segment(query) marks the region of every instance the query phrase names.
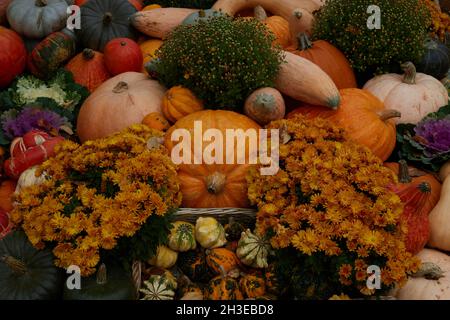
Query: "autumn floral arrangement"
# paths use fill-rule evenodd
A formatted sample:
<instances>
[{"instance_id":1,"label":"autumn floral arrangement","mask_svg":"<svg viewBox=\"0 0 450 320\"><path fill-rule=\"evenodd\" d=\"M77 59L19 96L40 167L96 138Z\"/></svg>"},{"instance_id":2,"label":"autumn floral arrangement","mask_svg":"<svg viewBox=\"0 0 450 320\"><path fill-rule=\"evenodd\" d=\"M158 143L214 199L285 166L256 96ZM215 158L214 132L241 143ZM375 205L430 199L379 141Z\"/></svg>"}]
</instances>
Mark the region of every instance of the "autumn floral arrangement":
<instances>
[{"instance_id":1,"label":"autumn floral arrangement","mask_svg":"<svg viewBox=\"0 0 450 320\"><path fill-rule=\"evenodd\" d=\"M166 149L160 144L162 133L141 125L134 125L128 129L104 139L88 141L81 145L67 140L56 147L56 155L42 164L36 174L39 175L45 172L47 179L41 184L26 188L16 197L17 205L11 215L13 222L21 226L34 246L38 248L51 247L56 258L55 265L65 268L71 265L80 266L82 276L92 275L100 261L112 257L130 262L135 259L147 259L154 255L158 245L165 242L170 228L170 213L181 204L181 195L175 167L172 163Z\"/></svg>"},{"instance_id":2,"label":"autumn floral arrangement","mask_svg":"<svg viewBox=\"0 0 450 320\"><path fill-rule=\"evenodd\" d=\"M280 170L274 176L261 176L257 167L251 169L247 176L249 200L258 207L256 228L258 232L270 237L272 246L276 249L275 268L281 288L286 288L284 295L301 299L328 299L336 295L347 295L352 298L382 295L395 285L405 281L408 275L417 269L419 262L406 251L404 241L406 226L400 218L403 210L401 200L385 187L397 180L390 171L383 167L382 162L366 148L347 140L343 130L322 119L308 120L299 116L292 119L272 122L268 128L281 130L282 141L287 143L280 145ZM366 269L373 264L381 269L381 287L378 291L366 284L370 275Z\"/></svg>"}]
</instances>

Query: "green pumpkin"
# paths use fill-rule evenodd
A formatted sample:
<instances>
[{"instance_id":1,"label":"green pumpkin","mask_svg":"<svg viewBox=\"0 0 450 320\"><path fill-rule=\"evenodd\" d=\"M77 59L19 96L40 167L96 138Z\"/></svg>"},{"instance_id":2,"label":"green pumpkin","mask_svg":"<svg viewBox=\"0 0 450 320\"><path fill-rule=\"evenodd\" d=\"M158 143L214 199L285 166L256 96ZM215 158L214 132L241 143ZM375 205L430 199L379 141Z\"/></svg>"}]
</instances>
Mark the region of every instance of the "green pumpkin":
<instances>
[{"instance_id":1,"label":"green pumpkin","mask_svg":"<svg viewBox=\"0 0 450 320\"><path fill-rule=\"evenodd\" d=\"M81 22L82 28L76 31L84 48L89 48L98 51L102 51L107 43L114 38L126 38L137 39L137 33L132 27L130 23L129 17L138 11L128 1L118 0L90 0L81 7Z\"/></svg>"},{"instance_id":2,"label":"green pumpkin","mask_svg":"<svg viewBox=\"0 0 450 320\"><path fill-rule=\"evenodd\" d=\"M254 234L248 229L242 233L241 237L238 243L236 254L242 263L248 266L255 268L268 268L268 256L271 251L271 246L267 239L258 235Z\"/></svg>"},{"instance_id":3,"label":"green pumpkin","mask_svg":"<svg viewBox=\"0 0 450 320\"><path fill-rule=\"evenodd\" d=\"M41 250L35 249L29 241L24 232L20 231L13 231L0 241L0 300L42 300L57 299L61 292L62 282L62 275L61 270L54 265L54 257L51 251L47 249Z\"/></svg>"},{"instance_id":4,"label":"green pumpkin","mask_svg":"<svg viewBox=\"0 0 450 320\"><path fill-rule=\"evenodd\" d=\"M76 54L76 40L69 32L63 31L59 31L51 34L39 43L31 52L28 59L28 66L33 75L39 78L44 79L48 78Z\"/></svg>"},{"instance_id":5,"label":"green pumpkin","mask_svg":"<svg viewBox=\"0 0 450 320\"><path fill-rule=\"evenodd\" d=\"M101 264L98 269L97 274L90 277L81 279L81 289L69 289L65 285L63 298L66 300L136 300L136 291L131 276L119 266L110 267L107 269L105 264Z\"/></svg>"}]
</instances>

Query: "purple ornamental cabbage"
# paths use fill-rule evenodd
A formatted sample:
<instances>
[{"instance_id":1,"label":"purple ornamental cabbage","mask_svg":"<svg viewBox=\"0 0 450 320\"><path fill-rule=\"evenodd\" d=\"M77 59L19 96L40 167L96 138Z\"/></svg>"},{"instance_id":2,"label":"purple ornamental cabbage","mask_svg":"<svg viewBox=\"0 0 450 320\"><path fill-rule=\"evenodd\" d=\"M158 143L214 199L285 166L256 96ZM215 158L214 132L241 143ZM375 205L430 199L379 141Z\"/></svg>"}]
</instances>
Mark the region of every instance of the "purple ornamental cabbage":
<instances>
[{"instance_id":1,"label":"purple ornamental cabbage","mask_svg":"<svg viewBox=\"0 0 450 320\"><path fill-rule=\"evenodd\" d=\"M450 152L450 119L449 117L441 119L428 119L419 123L414 129L416 135L415 140L421 144L425 147L424 154L428 157L432 157L441 154Z\"/></svg>"}]
</instances>

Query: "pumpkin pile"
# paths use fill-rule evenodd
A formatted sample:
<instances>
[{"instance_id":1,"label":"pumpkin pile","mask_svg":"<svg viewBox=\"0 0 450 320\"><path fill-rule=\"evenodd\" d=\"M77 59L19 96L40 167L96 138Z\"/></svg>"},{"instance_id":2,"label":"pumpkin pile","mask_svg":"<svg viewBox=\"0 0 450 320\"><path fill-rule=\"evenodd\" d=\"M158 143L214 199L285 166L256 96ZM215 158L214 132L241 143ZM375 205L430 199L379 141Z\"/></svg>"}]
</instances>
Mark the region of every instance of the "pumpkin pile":
<instances>
[{"instance_id":1,"label":"pumpkin pile","mask_svg":"<svg viewBox=\"0 0 450 320\"><path fill-rule=\"evenodd\" d=\"M146 300L231 300L254 299L275 299L277 290L274 276L268 264L269 256L272 250L267 240L245 228L242 224L231 218L225 227L212 217L199 217L195 224L184 221L174 221L170 232L167 245L158 247L156 255L147 261L142 274L141 299Z\"/></svg>"},{"instance_id":2,"label":"pumpkin pile","mask_svg":"<svg viewBox=\"0 0 450 320\"><path fill-rule=\"evenodd\" d=\"M450 250L449 184L450 162L450 84L449 1L409 0L301 0L0 0L0 299L141 299L145 300L340 299L393 295L399 299L449 299L447 254ZM364 286L369 265L381 266L383 289L371 290ZM258 213L250 225L218 214L230 211ZM80 271L83 290L72 290L61 275ZM259 144L255 161L250 156L252 141L263 142L266 135L272 148ZM266 157L271 159L277 170L269 176L261 172ZM200 213L193 219L185 219L179 209ZM29 273L37 275L31 284L24 285ZM69 11L72 4L81 10Z\"/></svg>"}]
</instances>

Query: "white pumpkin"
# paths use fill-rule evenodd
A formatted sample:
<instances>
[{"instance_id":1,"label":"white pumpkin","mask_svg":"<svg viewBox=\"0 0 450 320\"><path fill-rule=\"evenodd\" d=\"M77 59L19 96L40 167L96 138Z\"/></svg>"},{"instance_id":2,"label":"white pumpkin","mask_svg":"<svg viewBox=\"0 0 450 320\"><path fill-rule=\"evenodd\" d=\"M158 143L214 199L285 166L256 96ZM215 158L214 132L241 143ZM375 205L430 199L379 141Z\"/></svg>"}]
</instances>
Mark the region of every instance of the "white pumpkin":
<instances>
[{"instance_id":1,"label":"white pumpkin","mask_svg":"<svg viewBox=\"0 0 450 320\"><path fill-rule=\"evenodd\" d=\"M393 74L388 74L377 76L367 82L362 88L369 91L383 101L386 109L395 109L401 113L401 117L396 119L396 123L411 123L416 124L428 114L437 111L439 108L448 104L448 91L440 81L428 75L421 73L417 73L413 63L408 62L402 65L405 75Z\"/></svg>"},{"instance_id":2,"label":"white pumpkin","mask_svg":"<svg viewBox=\"0 0 450 320\"><path fill-rule=\"evenodd\" d=\"M438 251L430 249L424 249L416 255L421 259L423 265L433 272L432 274L426 272L420 276L411 277L404 286L398 289L393 292L395 296L398 300L450 300L450 256ZM429 277L431 274L434 279L427 279L425 276Z\"/></svg>"}]
</instances>

